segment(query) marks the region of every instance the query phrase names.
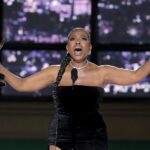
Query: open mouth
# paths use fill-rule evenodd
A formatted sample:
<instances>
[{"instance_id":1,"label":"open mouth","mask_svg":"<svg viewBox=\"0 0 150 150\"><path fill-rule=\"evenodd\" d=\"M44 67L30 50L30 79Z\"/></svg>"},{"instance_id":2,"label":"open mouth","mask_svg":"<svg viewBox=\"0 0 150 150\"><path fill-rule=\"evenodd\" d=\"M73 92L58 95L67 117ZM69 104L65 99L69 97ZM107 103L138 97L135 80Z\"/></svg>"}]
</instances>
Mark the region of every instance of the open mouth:
<instances>
[{"instance_id":1,"label":"open mouth","mask_svg":"<svg viewBox=\"0 0 150 150\"><path fill-rule=\"evenodd\" d=\"M82 49L80 48L75 48L75 51L78 52L82 51Z\"/></svg>"},{"instance_id":2,"label":"open mouth","mask_svg":"<svg viewBox=\"0 0 150 150\"><path fill-rule=\"evenodd\" d=\"M82 53L82 49L80 48L75 48L74 51L74 55L76 56L80 56Z\"/></svg>"}]
</instances>

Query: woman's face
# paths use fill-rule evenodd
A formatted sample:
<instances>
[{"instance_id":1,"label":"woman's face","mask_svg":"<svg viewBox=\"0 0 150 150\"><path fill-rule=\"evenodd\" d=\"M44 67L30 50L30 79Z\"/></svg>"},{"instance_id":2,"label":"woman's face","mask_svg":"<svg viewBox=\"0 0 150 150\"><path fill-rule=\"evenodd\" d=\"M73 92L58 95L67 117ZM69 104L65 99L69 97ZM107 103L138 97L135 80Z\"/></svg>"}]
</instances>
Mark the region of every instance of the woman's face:
<instances>
[{"instance_id":1,"label":"woman's face","mask_svg":"<svg viewBox=\"0 0 150 150\"><path fill-rule=\"evenodd\" d=\"M85 60L91 51L91 46L92 48L90 41L88 33L83 29L81 28L77 28L73 30L69 33L68 37L68 41L66 47L68 52L71 56L72 59L78 61L80 61Z\"/></svg>"}]
</instances>

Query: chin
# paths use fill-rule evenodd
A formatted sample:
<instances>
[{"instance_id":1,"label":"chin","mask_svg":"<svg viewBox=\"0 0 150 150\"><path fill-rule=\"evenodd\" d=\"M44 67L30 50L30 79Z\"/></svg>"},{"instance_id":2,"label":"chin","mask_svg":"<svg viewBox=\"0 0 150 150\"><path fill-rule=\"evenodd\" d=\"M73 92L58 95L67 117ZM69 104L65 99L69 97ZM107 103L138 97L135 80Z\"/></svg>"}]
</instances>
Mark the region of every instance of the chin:
<instances>
[{"instance_id":1,"label":"chin","mask_svg":"<svg viewBox=\"0 0 150 150\"><path fill-rule=\"evenodd\" d=\"M87 57L79 56L73 56L72 59L77 62L81 62L85 60L86 58L87 60Z\"/></svg>"}]
</instances>

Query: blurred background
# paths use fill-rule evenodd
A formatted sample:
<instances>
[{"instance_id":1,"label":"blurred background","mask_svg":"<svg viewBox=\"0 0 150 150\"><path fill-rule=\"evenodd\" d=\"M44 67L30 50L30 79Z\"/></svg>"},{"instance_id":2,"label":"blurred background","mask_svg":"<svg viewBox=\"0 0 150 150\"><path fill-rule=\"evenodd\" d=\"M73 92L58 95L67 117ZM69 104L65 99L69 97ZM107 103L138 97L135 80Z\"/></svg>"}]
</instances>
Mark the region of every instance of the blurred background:
<instances>
[{"instance_id":1,"label":"blurred background","mask_svg":"<svg viewBox=\"0 0 150 150\"><path fill-rule=\"evenodd\" d=\"M47 67L54 64L59 64L66 53L65 46L68 32L75 27L83 27L91 32L91 40L93 47L91 57L90 55L89 60L99 65L107 64L128 69L136 69L147 61L150 57L150 0L61 0L2 0L0 3L0 40L5 42L4 46L0 54L1 63L15 74L22 77L26 77ZM22 150L26 149L31 150L48 150L47 142L48 126L54 111L54 108L51 95L51 85L45 89L31 93L19 93L14 90L8 85L0 89L0 149L7 150ZM141 82L133 85L125 86L109 85L105 88L105 92L101 109L105 121L107 125L109 137L109 150L145 150L150 149L150 76Z\"/></svg>"}]
</instances>

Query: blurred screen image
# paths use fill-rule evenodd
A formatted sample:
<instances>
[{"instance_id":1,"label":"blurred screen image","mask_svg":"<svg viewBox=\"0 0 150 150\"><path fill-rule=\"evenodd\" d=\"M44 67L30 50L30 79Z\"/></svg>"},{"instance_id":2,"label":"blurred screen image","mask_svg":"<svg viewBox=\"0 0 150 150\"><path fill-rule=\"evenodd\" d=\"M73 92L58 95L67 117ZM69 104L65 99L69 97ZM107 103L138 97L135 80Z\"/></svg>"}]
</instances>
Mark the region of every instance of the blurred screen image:
<instances>
[{"instance_id":1,"label":"blurred screen image","mask_svg":"<svg viewBox=\"0 0 150 150\"><path fill-rule=\"evenodd\" d=\"M97 57L97 61L98 65L111 65L117 67L126 69L135 70L145 63L150 57L150 51L143 51L139 52L126 50L122 51L109 50L105 51L100 50L98 53ZM146 97L150 96L150 77L148 77L139 83L134 84L126 86L116 85L110 84L105 87L105 95L108 96L116 96L135 97Z\"/></svg>"},{"instance_id":2,"label":"blurred screen image","mask_svg":"<svg viewBox=\"0 0 150 150\"><path fill-rule=\"evenodd\" d=\"M97 20L97 43L108 44L136 44L149 44L150 42L150 15L149 11L150 5L150 1L148 0L114 0L116 1L108 0L98 0L98 6L97 4L98 9Z\"/></svg>"},{"instance_id":3,"label":"blurred screen image","mask_svg":"<svg viewBox=\"0 0 150 150\"><path fill-rule=\"evenodd\" d=\"M12 50L4 49L2 53L2 63L13 73L21 77L26 77L31 75L43 69L48 67L50 65L55 65L60 64L63 58L66 54L66 51L61 51L51 50L53 51L45 50L30 50L32 51L24 50ZM21 93L16 91L6 84L6 86L2 88L2 95L5 96L15 96L19 95L34 96L34 97L41 96L46 96L51 95L51 85L48 87L42 90L34 92L28 93Z\"/></svg>"},{"instance_id":4,"label":"blurred screen image","mask_svg":"<svg viewBox=\"0 0 150 150\"><path fill-rule=\"evenodd\" d=\"M26 77L31 75L49 66L50 65L59 64L62 60L62 58L66 55L66 51L60 51L52 50L54 51L44 50L34 50L30 51L26 50L10 50L4 49L2 55L2 63L11 71L15 74L20 76L22 77ZM124 50L125 51L117 51L113 50L107 51L102 50L97 52L97 64L100 65L112 65L121 68L134 70L138 68L139 66L143 65L150 56L150 51L144 51L140 52ZM150 77L146 77L142 82L127 86L116 85L110 84L105 87L105 92L104 96L110 96L114 97L118 96L123 97L121 96L128 97L145 97L150 96ZM15 96L24 95L37 97L38 96L47 96L51 95L52 86L51 85L48 87L42 90L34 92L28 93L23 93L17 92L14 90L8 85L5 86L7 87L2 88L2 95L5 96Z\"/></svg>"},{"instance_id":5,"label":"blurred screen image","mask_svg":"<svg viewBox=\"0 0 150 150\"><path fill-rule=\"evenodd\" d=\"M91 1L89 0L43 0L3 0L3 36L6 41L11 42L22 42L45 43L62 43L66 42L68 32L75 27L83 27L88 30L90 30L91 3Z\"/></svg>"}]
</instances>

